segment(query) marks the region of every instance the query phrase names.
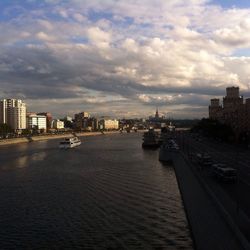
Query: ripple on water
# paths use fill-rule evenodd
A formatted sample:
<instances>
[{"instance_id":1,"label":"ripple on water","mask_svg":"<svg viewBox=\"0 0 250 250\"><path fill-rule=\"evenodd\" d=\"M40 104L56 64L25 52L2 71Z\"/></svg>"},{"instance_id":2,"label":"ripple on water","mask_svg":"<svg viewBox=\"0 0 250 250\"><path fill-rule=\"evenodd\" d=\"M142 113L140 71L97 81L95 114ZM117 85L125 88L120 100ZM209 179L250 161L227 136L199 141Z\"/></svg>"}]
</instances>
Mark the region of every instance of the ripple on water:
<instances>
[{"instance_id":1,"label":"ripple on water","mask_svg":"<svg viewBox=\"0 0 250 250\"><path fill-rule=\"evenodd\" d=\"M11 151L4 159L5 170L0 173L0 194L1 198L0 209L0 249L192 249L192 242L173 169L168 166L162 166L158 161L158 151L143 151L140 144L142 139L139 134L104 136L88 138L77 150L63 151L56 150L56 144L51 143L52 150L48 150L49 144L32 144L32 148L28 147L18 148L15 153L15 147L11 148L15 156L20 152L20 158L11 159ZM14 168L13 164L18 161L26 167Z\"/></svg>"}]
</instances>

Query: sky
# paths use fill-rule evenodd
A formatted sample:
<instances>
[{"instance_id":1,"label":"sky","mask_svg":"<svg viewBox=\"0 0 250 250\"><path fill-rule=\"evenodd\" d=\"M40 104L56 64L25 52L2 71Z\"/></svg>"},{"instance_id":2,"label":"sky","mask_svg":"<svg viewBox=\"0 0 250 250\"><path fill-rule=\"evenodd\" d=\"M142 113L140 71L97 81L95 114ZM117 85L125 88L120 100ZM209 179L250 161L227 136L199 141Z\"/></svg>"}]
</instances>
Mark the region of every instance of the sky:
<instances>
[{"instance_id":1,"label":"sky","mask_svg":"<svg viewBox=\"0 0 250 250\"><path fill-rule=\"evenodd\" d=\"M112 0L0 0L0 98L19 98L25 100L29 112L51 112L54 117L72 116L76 113L87 110L92 116L131 117L147 117L154 114L157 106L161 115L174 118L200 118L208 116L208 106L211 98L223 98L226 87L239 86L241 94L245 97L250 97L250 0L244 0Z\"/></svg>"}]
</instances>

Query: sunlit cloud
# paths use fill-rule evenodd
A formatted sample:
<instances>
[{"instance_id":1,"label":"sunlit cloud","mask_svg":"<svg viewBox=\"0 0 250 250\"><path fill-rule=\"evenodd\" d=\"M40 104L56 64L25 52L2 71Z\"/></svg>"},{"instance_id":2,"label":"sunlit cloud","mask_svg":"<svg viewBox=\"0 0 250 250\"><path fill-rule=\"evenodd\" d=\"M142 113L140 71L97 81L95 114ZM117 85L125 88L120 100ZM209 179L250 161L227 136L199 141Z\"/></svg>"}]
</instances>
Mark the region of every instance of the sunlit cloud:
<instances>
[{"instance_id":1,"label":"sunlit cloud","mask_svg":"<svg viewBox=\"0 0 250 250\"><path fill-rule=\"evenodd\" d=\"M56 116L71 114L80 110L90 111L97 115L108 114L119 117L128 115L145 116L154 113L155 107L159 106L163 113L173 112L173 116L189 118L207 116L207 108L210 98L224 95L226 86L239 85L244 96L249 96L250 78L249 79L250 61L249 54L237 56L237 52L250 50L250 6L242 6L226 7L218 1L192 0L171 0L143 1L124 1L106 0L81 1L73 0L66 1L54 0L38 1L28 0L21 3L7 3L2 6L1 12L0 32L5 35L0 37L0 97L23 97L33 111L51 110ZM91 95L86 95L84 91L90 91Z\"/></svg>"}]
</instances>

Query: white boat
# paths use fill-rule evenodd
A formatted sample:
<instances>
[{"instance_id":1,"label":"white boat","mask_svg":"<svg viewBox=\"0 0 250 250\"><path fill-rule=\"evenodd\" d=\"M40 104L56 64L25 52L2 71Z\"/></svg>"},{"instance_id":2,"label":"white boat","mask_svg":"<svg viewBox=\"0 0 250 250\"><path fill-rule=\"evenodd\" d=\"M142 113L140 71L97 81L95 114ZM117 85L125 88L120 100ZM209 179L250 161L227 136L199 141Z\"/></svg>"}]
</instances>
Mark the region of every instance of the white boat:
<instances>
[{"instance_id":1,"label":"white boat","mask_svg":"<svg viewBox=\"0 0 250 250\"><path fill-rule=\"evenodd\" d=\"M174 140L172 140L172 139L161 145L159 152L159 161L166 162L172 162L173 160L174 155L179 151L179 147Z\"/></svg>"},{"instance_id":2,"label":"white boat","mask_svg":"<svg viewBox=\"0 0 250 250\"><path fill-rule=\"evenodd\" d=\"M159 147L159 137L157 132L155 132L153 128L151 128L146 132L145 132L143 136L143 140L142 147L145 148L155 148Z\"/></svg>"},{"instance_id":3,"label":"white boat","mask_svg":"<svg viewBox=\"0 0 250 250\"><path fill-rule=\"evenodd\" d=\"M74 137L66 138L62 141L59 144L59 148L64 149L73 148L78 146L81 145L81 142L79 138L75 136Z\"/></svg>"},{"instance_id":4,"label":"white boat","mask_svg":"<svg viewBox=\"0 0 250 250\"><path fill-rule=\"evenodd\" d=\"M168 129L170 132L174 132L175 131L175 127L172 123L171 121L169 125L168 124Z\"/></svg>"}]
</instances>

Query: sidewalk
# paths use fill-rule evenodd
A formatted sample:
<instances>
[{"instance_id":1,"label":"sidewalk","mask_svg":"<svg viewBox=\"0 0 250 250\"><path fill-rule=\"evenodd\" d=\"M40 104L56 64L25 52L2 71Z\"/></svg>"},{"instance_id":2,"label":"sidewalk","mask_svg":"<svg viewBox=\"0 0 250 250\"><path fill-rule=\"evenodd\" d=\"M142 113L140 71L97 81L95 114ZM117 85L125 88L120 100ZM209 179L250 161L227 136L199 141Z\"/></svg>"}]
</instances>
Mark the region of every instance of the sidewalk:
<instances>
[{"instance_id":1,"label":"sidewalk","mask_svg":"<svg viewBox=\"0 0 250 250\"><path fill-rule=\"evenodd\" d=\"M215 250L219 249L232 250L236 250L245 249L242 244L228 225L211 198L207 192L202 186L184 159L181 154L177 153L174 159L174 164L176 175L178 182L184 205L188 219L191 229L196 249L201 250Z\"/></svg>"}]
</instances>

